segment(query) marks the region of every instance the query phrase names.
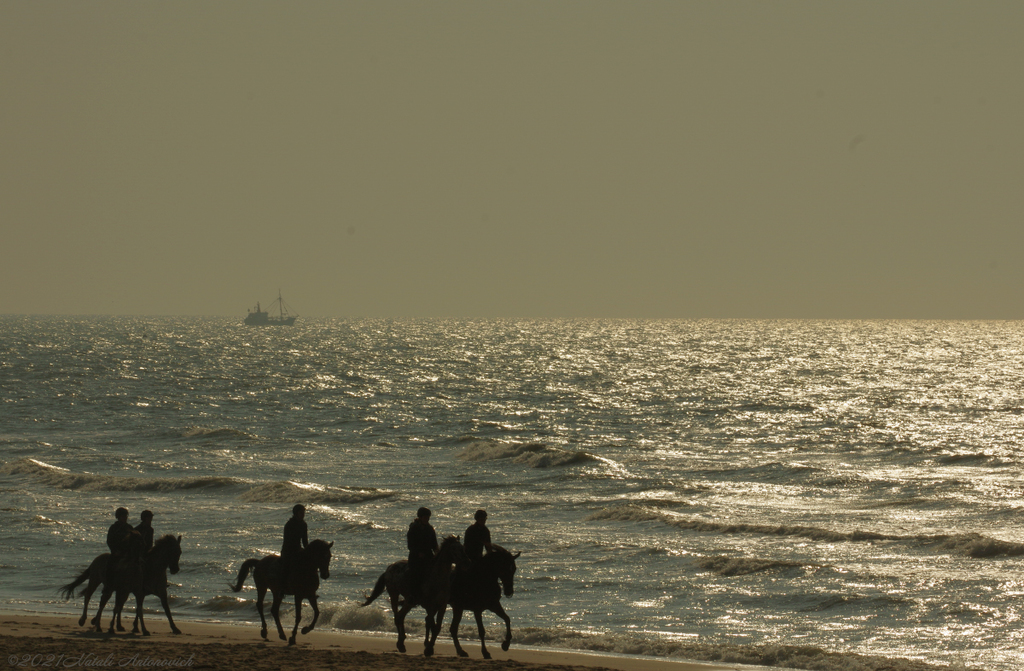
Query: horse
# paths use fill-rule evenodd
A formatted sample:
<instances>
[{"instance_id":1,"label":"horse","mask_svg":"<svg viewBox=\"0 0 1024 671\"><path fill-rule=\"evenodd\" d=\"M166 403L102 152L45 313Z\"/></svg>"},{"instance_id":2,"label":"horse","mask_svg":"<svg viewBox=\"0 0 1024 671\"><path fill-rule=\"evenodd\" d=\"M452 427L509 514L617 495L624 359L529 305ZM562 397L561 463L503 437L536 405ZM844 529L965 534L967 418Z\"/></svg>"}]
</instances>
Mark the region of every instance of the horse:
<instances>
[{"instance_id":1,"label":"horse","mask_svg":"<svg viewBox=\"0 0 1024 671\"><path fill-rule=\"evenodd\" d=\"M97 631L101 631L101 613L112 593L116 592L114 611L109 631L125 631L121 624L121 612L129 593L136 596L136 614L132 632L150 635L144 623L143 604L145 596L152 594L158 596L173 633L181 633L175 624L169 606L167 590L167 570L172 574L179 573L179 561L181 554L181 537L168 534L157 540L152 549L141 558L141 565L131 558L131 552L124 558L117 568L113 585L107 585L106 569L112 555L105 553L95 558L88 568L71 583L60 589L66 599L73 597L75 588L88 579L88 586L81 592L86 598L79 624L84 626L87 616L89 598L100 583L104 588L97 613L91 623Z\"/></svg>"},{"instance_id":2,"label":"horse","mask_svg":"<svg viewBox=\"0 0 1024 671\"><path fill-rule=\"evenodd\" d=\"M72 582L60 588L60 592L66 601L76 596L75 591L82 583L88 581L88 585L79 592L84 598L83 611L78 623L82 627L87 619L88 608L91 597L94 592L100 585L104 584L108 563L111 557L111 553L103 553L96 557L86 569ZM125 631L119 619L117 625L117 631Z\"/></svg>"},{"instance_id":3,"label":"horse","mask_svg":"<svg viewBox=\"0 0 1024 671\"><path fill-rule=\"evenodd\" d=\"M281 557L274 555L246 560L240 568L236 583L228 586L235 592L241 591L244 582L251 571L257 591L257 608L262 622L261 637L267 641L268 626L264 615L264 599L268 589L272 592L273 600L271 609L281 640L288 640L290 645L296 645L296 635L301 617L301 604L304 599L309 601L314 613L312 622L301 630L304 635L313 630L319 617L318 598L317 592L321 579L328 579L332 548L334 543L316 539L298 553L292 566L290 579L282 580L277 569ZM286 636L279 617L280 606L284 596L289 594L295 597L295 622L290 639Z\"/></svg>"},{"instance_id":4,"label":"horse","mask_svg":"<svg viewBox=\"0 0 1024 671\"><path fill-rule=\"evenodd\" d=\"M414 606L421 605L426 611L426 630L424 656L433 655L435 643L440 631L450 595L452 569L453 565L463 570L469 567L469 560L458 537L453 535L446 537L440 545L418 594L412 594L408 571L408 560L401 560L390 565L378 579L372 593L364 596L365 600L361 607L369 605L387 589L398 635L397 650L406 653L405 641L406 637L404 621L407 614Z\"/></svg>"},{"instance_id":5,"label":"horse","mask_svg":"<svg viewBox=\"0 0 1024 671\"><path fill-rule=\"evenodd\" d=\"M464 611L468 610L474 613L480 638L482 654L485 659L492 659L485 645L485 630L482 620L482 613L486 610L493 612L504 621L506 628L506 636L500 647L505 651L509 649L512 637L510 619L500 603L503 588L505 596L512 597L514 590L513 579L517 569L515 561L521 553L512 553L498 545L492 545L492 552L475 561L473 567L469 573L457 573L453 579L450 602L453 615L450 631L457 654L461 657L468 657L468 653L463 650L458 639L458 628Z\"/></svg>"},{"instance_id":6,"label":"horse","mask_svg":"<svg viewBox=\"0 0 1024 671\"><path fill-rule=\"evenodd\" d=\"M135 531L130 531L120 540L121 552L113 568L110 561L106 562L106 573L103 577L103 592L99 598L99 605L92 623L98 632L103 630L100 620L104 606L112 594L116 594L114 601L114 611L111 621L110 633L114 634L114 624L118 625L122 631L121 622L121 613L129 594L135 594L136 614L141 610L139 604L144 572L143 542L142 535Z\"/></svg>"}]
</instances>

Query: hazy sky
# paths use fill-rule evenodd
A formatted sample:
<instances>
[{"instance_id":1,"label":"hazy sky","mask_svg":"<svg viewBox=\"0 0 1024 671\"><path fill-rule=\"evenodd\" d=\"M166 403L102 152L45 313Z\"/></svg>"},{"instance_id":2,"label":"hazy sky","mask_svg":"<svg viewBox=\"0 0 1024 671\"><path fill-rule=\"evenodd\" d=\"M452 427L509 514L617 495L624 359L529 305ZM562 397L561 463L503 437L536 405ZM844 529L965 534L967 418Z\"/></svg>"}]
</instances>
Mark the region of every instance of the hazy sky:
<instances>
[{"instance_id":1,"label":"hazy sky","mask_svg":"<svg viewBox=\"0 0 1024 671\"><path fill-rule=\"evenodd\" d=\"M243 316L250 305L283 296L301 315L349 317L597 317L1024 318L1024 4L1020 0L867 2L449 1L148 2L0 0L0 230L3 234L0 313Z\"/></svg>"}]
</instances>

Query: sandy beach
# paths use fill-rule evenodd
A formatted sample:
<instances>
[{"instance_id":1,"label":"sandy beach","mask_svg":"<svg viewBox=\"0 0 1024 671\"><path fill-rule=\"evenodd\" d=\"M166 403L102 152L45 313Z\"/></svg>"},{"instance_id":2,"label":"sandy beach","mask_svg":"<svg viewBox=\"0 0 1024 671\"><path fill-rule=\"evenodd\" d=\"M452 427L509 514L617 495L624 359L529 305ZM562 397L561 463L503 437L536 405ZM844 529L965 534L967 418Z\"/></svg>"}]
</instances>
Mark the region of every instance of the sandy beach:
<instances>
[{"instance_id":1,"label":"sandy beach","mask_svg":"<svg viewBox=\"0 0 1024 671\"><path fill-rule=\"evenodd\" d=\"M422 657L422 641L409 639L407 654L396 653L394 637L361 636L331 631L315 631L300 637L297 646L290 647L281 640L262 641L257 627L177 621L182 633L174 636L157 615L146 619L151 636L97 633L79 626L75 617L1 612L0 650L8 668L163 668L230 669L250 671L300 669L400 671L418 669L436 670L510 668L532 671L615 669L621 671L750 671L755 668L747 665L697 663L600 655L577 652L514 648L504 653L496 641L489 645L493 660L481 660L478 643L472 640L463 642L471 658L458 658L450 642L438 641L436 654L431 658Z\"/></svg>"}]
</instances>

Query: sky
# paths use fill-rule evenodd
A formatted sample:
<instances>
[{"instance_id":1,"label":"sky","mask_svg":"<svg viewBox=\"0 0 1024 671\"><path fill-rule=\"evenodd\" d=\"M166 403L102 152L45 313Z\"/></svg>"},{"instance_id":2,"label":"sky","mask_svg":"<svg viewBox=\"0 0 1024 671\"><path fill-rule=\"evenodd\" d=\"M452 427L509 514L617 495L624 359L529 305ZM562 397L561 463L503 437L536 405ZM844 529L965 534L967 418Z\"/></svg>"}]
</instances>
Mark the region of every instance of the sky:
<instances>
[{"instance_id":1,"label":"sky","mask_svg":"<svg viewBox=\"0 0 1024 671\"><path fill-rule=\"evenodd\" d=\"M1023 319L1024 305L1024 6L1019 0L790 1L578 0L209 2L0 0L0 229L5 254L0 267L0 314L244 315L258 300L267 305L279 294L302 316L352 318L670 318Z\"/></svg>"}]
</instances>

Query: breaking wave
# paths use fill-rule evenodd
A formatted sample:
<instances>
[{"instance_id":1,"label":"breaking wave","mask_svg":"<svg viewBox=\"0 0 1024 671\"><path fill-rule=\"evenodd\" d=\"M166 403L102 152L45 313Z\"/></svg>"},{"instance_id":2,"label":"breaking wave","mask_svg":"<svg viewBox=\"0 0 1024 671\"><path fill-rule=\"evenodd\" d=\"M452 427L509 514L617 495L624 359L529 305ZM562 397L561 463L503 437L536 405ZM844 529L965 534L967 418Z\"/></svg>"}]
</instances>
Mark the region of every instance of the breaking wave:
<instances>
[{"instance_id":1,"label":"breaking wave","mask_svg":"<svg viewBox=\"0 0 1024 671\"><path fill-rule=\"evenodd\" d=\"M776 569L800 568L803 564L792 562L773 560L767 560L752 558L742 558L719 556L717 557L708 557L697 561L697 565L719 575L730 577L749 574Z\"/></svg>"},{"instance_id":2,"label":"breaking wave","mask_svg":"<svg viewBox=\"0 0 1024 671\"><path fill-rule=\"evenodd\" d=\"M513 444L485 441L473 441L458 454L457 458L467 461L509 460L536 468L562 467L585 463L610 463L610 461L583 451L572 451L537 443Z\"/></svg>"},{"instance_id":3,"label":"breaking wave","mask_svg":"<svg viewBox=\"0 0 1024 671\"><path fill-rule=\"evenodd\" d=\"M40 483L59 489L79 491L160 492L209 488L227 488L245 484L241 479L222 476L214 476L179 478L154 478L98 475L87 473L76 473L66 469L29 458L24 458L3 465L0 469L0 474L27 476Z\"/></svg>"},{"instance_id":4,"label":"breaking wave","mask_svg":"<svg viewBox=\"0 0 1024 671\"><path fill-rule=\"evenodd\" d=\"M823 671L936 671L949 668L915 660L844 652L831 652L818 647L775 644L754 645L722 644L682 641L670 641L627 634L588 634L566 630L543 628L522 628L514 631L513 644L591 651L595 652L732 664L743 664Z\"/></svg>"},{"instance_id":5,"label":"breaking wave","mask_svg":"<svg viewBox=\"0 0 1024 671\"><path fill-rule=\"evenodd\" d=\"M744 533L771 536L785 536L800 537L823 542L852 542L895 541L925 543L937 543L939 548L949 553L978 559L1002 556L1024 556L1024 544L999 540L976 534L946 535L892 535L860 530L838 531L816 527L793 525L773 525L708 521L708 520L689 519L647 507L630 504L602 510L587 516L588 521L606 520L632 522L657 521L680 529L701 532L729 534Z\"/></svg>"},{"instance_id":6,"label":"breaking wave","mask_svg":"<svg viewBox=\"0 0 1024 671\"><path fill-rule=\"evenodd\" d=\"M355 489L307 484L288 481L268 483L254 487L238 497L241 501L250 502L293 503L300 500L307 503L318 504L332 504L345 503L354 504L393 497L395 492L387 490L371 488L363 489Z\"/></svg>"}]
</instances>

